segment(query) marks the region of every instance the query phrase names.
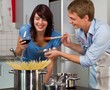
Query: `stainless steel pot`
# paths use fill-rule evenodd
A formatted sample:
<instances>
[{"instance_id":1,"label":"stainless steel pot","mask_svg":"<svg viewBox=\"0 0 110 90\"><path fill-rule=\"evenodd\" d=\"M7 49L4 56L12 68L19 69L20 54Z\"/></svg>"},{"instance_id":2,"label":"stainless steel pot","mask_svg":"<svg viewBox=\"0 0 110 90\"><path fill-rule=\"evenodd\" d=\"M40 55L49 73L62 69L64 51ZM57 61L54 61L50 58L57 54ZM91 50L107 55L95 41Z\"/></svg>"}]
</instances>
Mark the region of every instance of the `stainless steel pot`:
<instances>
[{"instance_id":1,"label":"stainless steel pot","mask_svg":"<svg viewBox=\"0 0 110 90\"><path fill-rule=\"evenodd\" d=\"M57 83L65 83L67 89L71 88L75 88L76 84L75 86L75 81L80 79L81 78L77 77L77 74L65 73L57 73L57 75L52 75L49 83L51 85L53 85Z\"/></svg>"},{"instance_id":2,"label":"stainless steel pot","mask_svg":"<svg viewBox=\"0 0 110 90\"><path fill-rule=\"evenodd\" d=\"M37 71L39 70L13 70L8 73L14 73L14 90L43 90L42 87L44 74L46 74L46 71L42 70Z\"/></svg>"},{"instance_id":3,"label":"stainless steel pot","mask_svg":"<svg viewBox=\"0 0 110 90\"><path fill-rule=\"evenodd\" d=\"M77 74L69 74L69 76L66 80L66 87L67 89L74 88L76 87L75 83L77 79L78 80L81 78L77 77Z\"/></svg>"},{"instance_id":4,"label":"stainless steel pot","mask_svg":"<svg viewBox=\"0 0 110 90\"><path fill-rule=\"evenodd\" d=\"M44 84L43 86L43 90L66 90L66 86L65 83L57 83L53 85L48 84Z\"/></svg>"}]
</instances>

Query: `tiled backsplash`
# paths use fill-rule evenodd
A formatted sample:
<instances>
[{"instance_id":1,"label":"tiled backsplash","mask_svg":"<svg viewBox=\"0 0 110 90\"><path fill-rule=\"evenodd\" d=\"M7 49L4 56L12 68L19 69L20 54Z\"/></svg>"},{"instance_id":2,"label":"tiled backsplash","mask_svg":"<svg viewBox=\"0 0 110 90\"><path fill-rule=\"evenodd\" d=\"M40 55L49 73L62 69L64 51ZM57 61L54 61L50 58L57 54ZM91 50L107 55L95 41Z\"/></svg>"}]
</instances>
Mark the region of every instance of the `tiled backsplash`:
<instances>
[{"instance_id":1,"label":"tiled backsplash","mask_svg":"<svg viewBox=\"0 0 110 90\"><path fill-rule=\"evenodd\" d=\"M13 48L15 50L17 43L18 34L18 30L16 29L15 28L15 24L11 31L0 31L0 56L10 55L14 55L12 54L14 53L10 52L10 48Z\"/></svg>"},{"instance_id":2,"label":"tiled backsplash","mask_svg":"<svg viewBox=\"0 0 110 90\"><path fill-rule=\"evenodd\" d=\"M17 22L13 22L13 18L12 20L13 17L12 12L13 12L11 0L0 0L0 56L11 55L14 53L10 52L10 48L16 49L15 48L17 43L18 31L19 30L15 29L15 23Z\"/></svg>"}]
</instances>

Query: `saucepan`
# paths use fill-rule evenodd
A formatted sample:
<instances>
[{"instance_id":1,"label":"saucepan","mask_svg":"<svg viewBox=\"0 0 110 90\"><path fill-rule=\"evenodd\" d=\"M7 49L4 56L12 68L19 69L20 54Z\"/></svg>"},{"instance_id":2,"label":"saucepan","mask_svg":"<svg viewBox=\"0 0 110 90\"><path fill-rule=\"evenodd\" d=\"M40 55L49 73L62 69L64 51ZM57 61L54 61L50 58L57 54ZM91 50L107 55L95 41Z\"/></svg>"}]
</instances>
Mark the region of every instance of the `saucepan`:
<instances>
[{"instance_id":1,"label":"saucepan","mask_svg":"<svg viewBox=\"0 0 110 90\"><path fill-rule=\"evenodd\" d=\"M66 86L65 83L54 83L56 84L51 85L53 84L44 84L42 85L43 87L42 86L43 90L66 90Z\"/></svg>"}]
</instances>

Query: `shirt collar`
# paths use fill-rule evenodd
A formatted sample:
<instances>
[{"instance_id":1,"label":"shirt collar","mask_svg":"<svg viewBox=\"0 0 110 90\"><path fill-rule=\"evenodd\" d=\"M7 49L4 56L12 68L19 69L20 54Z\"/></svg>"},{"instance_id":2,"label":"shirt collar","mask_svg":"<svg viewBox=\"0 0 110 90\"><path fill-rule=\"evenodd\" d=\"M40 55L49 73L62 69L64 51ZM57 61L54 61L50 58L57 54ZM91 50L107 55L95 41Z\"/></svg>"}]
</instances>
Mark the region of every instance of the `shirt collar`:
<instances>
[{"instance_id":1,"label":"shirt collar","mask_svg":"<svg viewBox=\"0 0 110 90\"><path fill-rule=\"evenodd\" d=\"M91 22L91 23L88 33L92 34L93 36L95 33L95 27L96 19L93 19Z\"/></svg>"},{"instance_id":2,"label":"shirt collar","mask_svg":"<svg viewBox=\"0 0 110 90\"><path fill-rule=\"evenodd\" d=\"M89 34L93 36L95 33L95 27L96 19L93 19L91 22L90 29L89 27L88 34ZM80 29L79 33L80 31L80 37L84 38L85 37L84 33L82 29Z\"/></svg>"}]
</instances>

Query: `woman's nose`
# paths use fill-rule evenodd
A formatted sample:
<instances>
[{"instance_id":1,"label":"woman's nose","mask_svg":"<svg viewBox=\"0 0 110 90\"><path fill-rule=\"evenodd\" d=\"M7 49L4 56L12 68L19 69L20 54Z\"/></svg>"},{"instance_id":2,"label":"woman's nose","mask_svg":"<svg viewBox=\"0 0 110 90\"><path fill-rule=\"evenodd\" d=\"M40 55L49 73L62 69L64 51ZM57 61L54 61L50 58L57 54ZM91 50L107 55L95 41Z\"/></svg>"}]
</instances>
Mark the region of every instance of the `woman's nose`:
<instances>
[{"instance_id":1,"label":"woman's nose","mask_svg":"<svg viewBox=\"0 0 110 90\"><path fill-rule=\"evenodd\" d=\"M39 23L43 23L43 19L41 19L40 18Z\"/></svg>"}]
</instances>

